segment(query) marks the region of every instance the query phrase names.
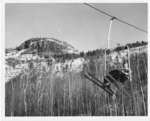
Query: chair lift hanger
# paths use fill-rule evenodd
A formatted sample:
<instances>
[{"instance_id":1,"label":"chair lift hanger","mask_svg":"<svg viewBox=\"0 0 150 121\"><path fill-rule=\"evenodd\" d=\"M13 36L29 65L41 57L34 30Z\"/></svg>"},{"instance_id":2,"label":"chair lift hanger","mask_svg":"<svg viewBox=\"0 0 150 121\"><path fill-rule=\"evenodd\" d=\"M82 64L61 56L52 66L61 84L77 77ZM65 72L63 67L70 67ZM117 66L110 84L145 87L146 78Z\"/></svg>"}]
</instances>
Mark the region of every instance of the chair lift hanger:
<instances>
[{"instance_id":1,"label":"chair lift hanger","mask_svg":"<svg viewBox=\"0 0 150 121\"><path fill-rule=\"evenodd\" d=\"M112 17L110 20L109 31L108 29L107 44L107 49L105 49L105 73L104 80L103 82L98 79L88 72L84 74L85 77L101 88L110 95L113 96L114 96L116 92L113 91L110 86L112 84L118 89L120 89L120 84L119 86L118 81L122 83L123 83L128 79L124 73L120 70L116 69L111 71L107 73L107 59L106 51L108 50L110 45L109 46L110 42L110 36L113 20L117 19L115 18L117 17Z\"/></svg>"}]
</instances>

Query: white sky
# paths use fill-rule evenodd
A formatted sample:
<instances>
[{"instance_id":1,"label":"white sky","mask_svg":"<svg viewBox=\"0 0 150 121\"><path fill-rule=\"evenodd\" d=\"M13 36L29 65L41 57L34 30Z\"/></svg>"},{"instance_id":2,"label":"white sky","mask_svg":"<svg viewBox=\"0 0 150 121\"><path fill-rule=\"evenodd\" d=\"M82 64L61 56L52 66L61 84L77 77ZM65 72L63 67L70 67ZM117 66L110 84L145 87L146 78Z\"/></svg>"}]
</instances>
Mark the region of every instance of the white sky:
<instances>
[{"instance_id":1,"label":"white sky","mask_svg":"<svg viewBox=\"0 0 150 121\"><path fill-rule=\"evenodd\" d=\"M27 39L34 37L53 37L61 40L66 41L72 45L79 50L84 50L85 51L93 49L102 48L106 48L107 42L107 35L109 23L109 17L104 15L100 14L91 8L80 3L76 4L70 3L51 3L43 4L45 3L33 4L29 3L19 4L13 3L15 4L6 4L5 12L6 32L6 48L15 47L19 45L19 44ZM137 3L139 4L109 4L100 3L92 5L107 12L141 28L147 30L147 4ZM141 32L121 23L114 21L112 26L111 39L110 47L115 47L118 43L123 44L131 42L140 41L147 41L147 34Z\"/></svg>"}]
</instances>

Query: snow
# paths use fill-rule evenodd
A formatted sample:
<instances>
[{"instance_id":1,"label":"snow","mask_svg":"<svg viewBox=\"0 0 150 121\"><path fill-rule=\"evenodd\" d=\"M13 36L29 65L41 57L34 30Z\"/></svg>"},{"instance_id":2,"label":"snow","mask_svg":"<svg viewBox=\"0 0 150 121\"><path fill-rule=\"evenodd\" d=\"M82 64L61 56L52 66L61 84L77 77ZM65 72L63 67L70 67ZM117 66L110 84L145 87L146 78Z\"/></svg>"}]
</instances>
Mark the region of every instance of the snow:
<instances>
[{"instance_id":1,"label":"snow","mask_svg":"<svg viewBox=\"0 0 150 121\"><path fill-rule=\"evenodd\" d=\"M81 70L84 60L83 58L77 58L79 59L75 59L72 63L72 69L75 70Z\"/></svg>"},{"instance_id":2,"label":"snow","mask_svg":"<svg viewBox=\"0 0 150 121\"><path fill-rule=\"evenodd\" d=\"M6 70L5 81L8 82L8 81L21 73L21 69L14 69L11 67L8 68L7 66Z\"/></svg>"},{"instance_id":3,"label":"snow","mask_svg":"<svg viewBox=\"0 0 150 121\"><path fill-rule=\"evenodd\" d=\"M63 62L65 63L62 63L58 62L60 63L55 63L54 68L54 72L62 72L63 70L70 71L77 71L77 72L82 70L82 67L85 60L83 59L85 58L77 58L79 59L70 60Z\"/></svg>"},{"instance_id":4,"label":"snow","mask_svg":"<svg viewBox=\"0 0 150 121\"><path fill-rule=\"evenodd\" d=\"M5 72L5 81L7 82L11 79L15 77L20 74L21 74L22 70L27 69L28 69L28 64L27 63L25 64L19 64L15 66L17 67L14 68L10 66L9 67L6 63L5 68L6 71Z\"/></svg>"},{"instance_id":5,"label":"snow","mask_svg":"<svg viewBox=\"0 0 150 121\"><path fill-rule=\"evenodd\" d=\"M23 52L27 50L25 49L18 51L14 50L11 52L7 53L5 57L6 59L11 58L18 58L21 54Z\"/></svg>"},{"instance_id":6,"label":"snow","mask_svg":"<svg viewBox=\"0 0 150 121\"><path fill-rule=\"evenodd\" d=\"M41 59L38 55L28 54L23 54L25 55L21 55L20 58L19 56L20 60L26 60L24 61L33 60L37 60Z\"/></svg>"}]
</instances>

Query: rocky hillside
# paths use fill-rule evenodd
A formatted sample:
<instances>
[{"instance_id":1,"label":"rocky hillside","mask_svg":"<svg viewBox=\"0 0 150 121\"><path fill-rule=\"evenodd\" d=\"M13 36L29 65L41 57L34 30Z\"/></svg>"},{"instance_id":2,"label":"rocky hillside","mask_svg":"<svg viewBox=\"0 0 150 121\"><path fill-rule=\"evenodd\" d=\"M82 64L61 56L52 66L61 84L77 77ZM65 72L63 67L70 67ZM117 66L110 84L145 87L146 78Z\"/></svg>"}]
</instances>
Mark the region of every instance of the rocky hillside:
<instances>
[{"instance_id":1,"label":"rocky hillside","mask_svg":"<svg viewBox=\"0 0 150 121\"><path fill-rule=\"evenodd\" d=\"M66 42L65 41L61 41L57 39L53 38L32 38L28 40L27 40L17 47L16 50L20 51L21 50L26 49L23 54L25 53L42 54L51 54L49 55L57 54L72 53L77 53L78 51L72 46Z\"/></svg>"}]
</instances>

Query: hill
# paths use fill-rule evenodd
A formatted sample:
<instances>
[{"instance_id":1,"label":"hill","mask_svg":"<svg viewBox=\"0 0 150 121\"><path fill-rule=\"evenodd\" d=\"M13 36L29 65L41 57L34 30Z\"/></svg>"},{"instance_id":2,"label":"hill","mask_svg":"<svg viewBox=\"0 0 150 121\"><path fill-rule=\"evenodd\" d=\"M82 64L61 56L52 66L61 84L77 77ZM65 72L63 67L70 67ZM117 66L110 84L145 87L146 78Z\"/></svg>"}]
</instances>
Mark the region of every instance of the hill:
<instances>
[{"instance_id":1,"label":"hill","mask_svg":"<svg viewBox=\"0 0 150 121\"><path fill-rule=\"evenodd\" d=\"M17 47L16 46L16 50L20 51L21 50L25 49L27 50L22 53L23 54L28 53L45 55L46 54L50 55L57 54L73 53L77 53L78 51L72 46L66 42L65 41L61 41L57 39L53 38L32 38L27 40Z\"/></svg>"}]
</instances>

